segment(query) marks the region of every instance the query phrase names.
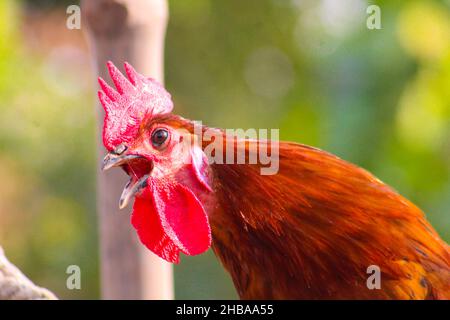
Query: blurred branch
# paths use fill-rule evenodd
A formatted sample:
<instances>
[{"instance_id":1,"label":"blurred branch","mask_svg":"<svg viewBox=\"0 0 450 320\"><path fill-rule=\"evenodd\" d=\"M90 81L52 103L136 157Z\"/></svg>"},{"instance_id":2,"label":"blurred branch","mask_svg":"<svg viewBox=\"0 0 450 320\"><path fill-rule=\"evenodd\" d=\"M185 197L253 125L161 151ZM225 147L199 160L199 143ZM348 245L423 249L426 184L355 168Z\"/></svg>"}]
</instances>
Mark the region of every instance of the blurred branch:
<instances>
[{"instance_id":1,"label":"blurred branch","mask_svg":"<svg viewBox=\"0 0 450 320\"><path fill-rule=\"evenodd\" d=\"M1 247L0 248L0 300L36 300L40 299L45 300L53 300L57 299L53 293L44 288L39 287L32 283L20 270L7 260Z\"/></svg>"}]
</instances>

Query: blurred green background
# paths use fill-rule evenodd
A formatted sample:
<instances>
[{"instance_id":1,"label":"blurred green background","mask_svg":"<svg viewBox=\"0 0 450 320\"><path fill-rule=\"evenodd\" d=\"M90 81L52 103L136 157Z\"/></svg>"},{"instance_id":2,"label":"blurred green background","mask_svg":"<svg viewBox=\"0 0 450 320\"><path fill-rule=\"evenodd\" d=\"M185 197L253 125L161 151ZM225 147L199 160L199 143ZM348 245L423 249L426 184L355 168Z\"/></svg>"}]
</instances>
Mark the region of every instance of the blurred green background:
<instances>
[{"instance_id":1,"label":"blurred green background","mask_svg":"<svg viewBox=\"0 0 450 320\"><path fill-rule=\"evenodd\" d=\"M177 113L212 126L231 128L280 128L281 138L320 147L367 169L421 207L443 239L450 240L450 1L378 1L369 3L363 0L232 0L222 1L204 0L182 1L172 0L166 44L166 84L174 99ZM99 298L97 227L95 211L95 169L98 164L95 154L94 121L95 83L82 30L68 30L65 26L66 6L77 1L24 1L2 0L0 5L0 242L10 259L38 284L49 288L62 298ZM188 299L236 298L231 281L210 251L199 257L184 257L175 270L176 297ZM66 267L72 264L80 265L82 272L82 290L66 290ZM379 4L382 15L382 30L369 30L366 26L368 4Z\"/></svg>"}]
</instances>

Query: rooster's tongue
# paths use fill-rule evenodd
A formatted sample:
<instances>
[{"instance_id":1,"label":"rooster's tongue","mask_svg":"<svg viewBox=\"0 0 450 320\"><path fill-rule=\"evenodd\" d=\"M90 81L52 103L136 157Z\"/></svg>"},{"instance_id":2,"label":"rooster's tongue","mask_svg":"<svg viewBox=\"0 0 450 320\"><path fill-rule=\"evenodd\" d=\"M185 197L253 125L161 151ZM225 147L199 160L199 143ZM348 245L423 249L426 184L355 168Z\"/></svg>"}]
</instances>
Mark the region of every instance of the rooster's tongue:
<instances>
[{"instance_id":1,"label":"rooster's tongue","mask_svg":"<svg viewBox=\"0 0 450 320\"><path fill-rule=\"evenodd\" d=\"M137 194L143 189L148 186L147 180L148 182L149 175L147 174L138 179L134 176L130 178L129 182L126 185L124 189L120 198L119 204L119 208L121 209L125 208L128 204L131 198Z\"/></svg>"}]
</instances>

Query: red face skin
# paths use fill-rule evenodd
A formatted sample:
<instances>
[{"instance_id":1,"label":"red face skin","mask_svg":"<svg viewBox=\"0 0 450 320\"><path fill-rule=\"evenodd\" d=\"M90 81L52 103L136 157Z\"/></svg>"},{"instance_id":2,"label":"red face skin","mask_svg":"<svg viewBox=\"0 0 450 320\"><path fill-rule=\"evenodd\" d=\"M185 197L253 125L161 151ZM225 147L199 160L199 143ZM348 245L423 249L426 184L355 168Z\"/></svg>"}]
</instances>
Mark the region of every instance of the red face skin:
<instances>
[{"instance_id":1,"label":"red face skin","mask_svg":"<svg viewBox=\"0 0 450 320\"><path fill-rule=\"evenodd\" d=\"M188 255L196 255L205 251L211 246L211 233L207 215L201 200L210 192L207 160L200 147L191 143L189 134L162 124L154 124L147 130L145 124L151 122L152 116L170 112L172 108L170 96L161 85L138 74L126 63L125 67L129 81L111 63L107 63L111 76L117 88L117 91L108 86L103 80L99 80L102 90L98 93L105 110L105 120L103 138L105 146L110 152L104 162L104 169L119 165L127 172L131 179L125 188L121 198L121 207L125 206L134 195L135 197L131 222L136 229L142 243L153 252L169 262L178 263L180 251ZM158 140L154 136L157 131L164 131L164 136Z\"/></svg>"}]
</instances>

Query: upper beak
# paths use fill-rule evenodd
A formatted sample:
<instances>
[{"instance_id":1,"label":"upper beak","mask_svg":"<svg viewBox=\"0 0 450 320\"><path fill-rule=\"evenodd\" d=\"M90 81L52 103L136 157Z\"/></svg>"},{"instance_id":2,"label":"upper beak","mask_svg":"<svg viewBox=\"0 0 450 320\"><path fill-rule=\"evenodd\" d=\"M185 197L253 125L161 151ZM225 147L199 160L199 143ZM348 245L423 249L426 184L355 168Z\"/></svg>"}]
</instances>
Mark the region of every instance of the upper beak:
<instances>
[{"instance_id":1,"label":"upper beak","mask_svg":"<svg viewBox=\"0 0 450 320\"><path fill-rule=\"evenodd\" d=\"M110 169L110 168L119 166L126 163L132 159L141 158L141 156L137 155L130 154L126 155L117 155L112 153L108 153L103 160L102 167L100 168L104 171Z\"/></svg>"}]
</instances>

